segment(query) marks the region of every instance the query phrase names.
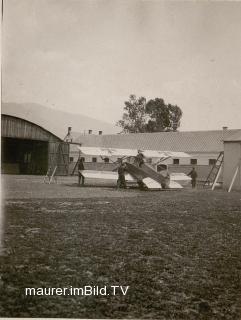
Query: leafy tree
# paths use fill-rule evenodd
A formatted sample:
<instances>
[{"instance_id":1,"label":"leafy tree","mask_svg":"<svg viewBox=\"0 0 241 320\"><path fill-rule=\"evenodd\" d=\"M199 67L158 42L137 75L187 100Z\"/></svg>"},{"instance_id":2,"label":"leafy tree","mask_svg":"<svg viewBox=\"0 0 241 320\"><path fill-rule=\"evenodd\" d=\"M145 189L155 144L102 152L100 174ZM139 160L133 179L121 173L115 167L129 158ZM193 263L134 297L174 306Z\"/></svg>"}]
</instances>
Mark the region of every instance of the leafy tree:
<instances>
[{"instance_id":1,"label":"leafy tree","mask_svg":"<svg viewBox=\"0 0 241 320\"><path fill-rule=\"evenodd\" d=\"M130 95L129 100L130 101L125 101L124 114L123 113L122 120L117 121L117 125L123 128L123 132L126 133L136 133L145 132L146 130L145 125L146 127L146 114L145 110L146 100L143 96L137 99L135 95Z\"/></svg>"},{"instance_id":2,"label":"leafy tree","mask_svg":"<svg viewBox=\"0 0 241 320\"><path fill-rule=\"evenodd\" d=\"M124 113L122 119L117 122L117 125L123 128L122 132L127 133L150 132L172 131L176 131L180 125L180 121L182 116L182 112L180 108L176 105L166 104L163 99L159 98L152 99L147 102L145 98L141 97L137 99L135 95L130 95L129 101L125 101Z\"/></svg>"},{"instance_id":3,"label":"leafy tree","mask_svg":"<svg viewBox=\"0 0 241 320\"><path fill-rule=\"evenodd\" d=\"M149 116L150 118L148 121L146 126L147 132L151 132L172 131L176 131L177 129L180 125L180 120L182 116L182 112L180 108L177 105L165 104L164 100L160 98L155 98L154 100L152 99L147 102L146 107L146 112Z\"/></svg>"}]
</instances>

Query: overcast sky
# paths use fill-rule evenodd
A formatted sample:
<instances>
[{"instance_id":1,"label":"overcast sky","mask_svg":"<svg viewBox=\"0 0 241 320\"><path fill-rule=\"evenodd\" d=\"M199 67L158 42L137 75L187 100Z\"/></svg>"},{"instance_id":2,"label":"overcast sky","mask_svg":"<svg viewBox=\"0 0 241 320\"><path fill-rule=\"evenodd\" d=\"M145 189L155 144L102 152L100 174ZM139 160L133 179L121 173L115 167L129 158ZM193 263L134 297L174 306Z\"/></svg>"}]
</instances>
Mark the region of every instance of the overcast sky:
<instances>
[{"instance_id":1,"label":"overcast sky","mask_svg":"<svg viewBox=\"0 0 241 320\"><path fill-rule=\"evenodd\" d=\"M148 98L162 97L166 102L179 105L183 111L181 130L196 130L219 129L226 124L230 128L241 128L241 2L200 2L140 1L101 0L97 1L77 0L4 0L3 23L3 85L2 100L8 102L33 102L59 109L82 114L113 123L120 119L123 111L124 102L131 93Z\"/></svg>"}]
</instances>

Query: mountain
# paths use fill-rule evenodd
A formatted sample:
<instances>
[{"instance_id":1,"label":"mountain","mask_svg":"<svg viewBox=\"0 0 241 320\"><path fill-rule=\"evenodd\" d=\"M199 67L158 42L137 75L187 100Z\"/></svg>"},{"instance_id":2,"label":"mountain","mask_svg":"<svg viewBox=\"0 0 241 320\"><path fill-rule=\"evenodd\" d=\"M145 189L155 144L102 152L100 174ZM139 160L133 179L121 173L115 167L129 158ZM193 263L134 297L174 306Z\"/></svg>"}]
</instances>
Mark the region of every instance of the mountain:
<instances>
[{"instance_id":1,"label":"mountain","mask_svg":"<svg viewBox=\"0 0 241 320\"><path fill-rule=\"evenodd\" d=\"M121 131L113 124L91 118L81 114L76 114L54 109L39 104L31 103L14 103L8 102L6 103L2 103L1 108L1 113L25 119L38 125L49 131L62 139L64 138L67 132L68 127L72 127L72 130L81 134L88 133L88 130L92 130L92 134L98 134L99 131L101 131L105 134L112 134Z\"/></svg>"}]
</instances>

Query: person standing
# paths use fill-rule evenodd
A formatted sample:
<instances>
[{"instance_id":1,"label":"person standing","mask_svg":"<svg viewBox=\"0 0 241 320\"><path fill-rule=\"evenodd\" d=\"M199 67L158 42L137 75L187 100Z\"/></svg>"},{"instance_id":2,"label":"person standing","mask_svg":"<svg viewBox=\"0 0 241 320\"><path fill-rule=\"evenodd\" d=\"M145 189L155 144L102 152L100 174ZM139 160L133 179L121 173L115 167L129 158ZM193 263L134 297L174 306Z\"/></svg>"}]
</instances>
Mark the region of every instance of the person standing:
<instances>
[{"instance_id":1,"label":"person standing","mask_svg":"<svg viewBox=\"0 0 241 320\"><path fill-rule=\"evenodd\" d=\"M188 176L190 176L192 180L191 179L192 188L195 188L196 186L197 176L198 176L196 171L194 167L192 169L188 174Z\"/></svg>"},{"instance_id":2,"label":"person standing","mask_svg":"<svg viewBox=\"0 0 241 320\"><path fill-rule=\"evenodd\" d=\"M136 161L138 166L141 167L142 165L143 163L144 165L144 156L141 150L138 150L138 153L136 157Z\"/></svg>"},{"instance_id":3,"label":"person standing","mask_svg":"<svg viewBox=\"0 0 241 320\"><path fill-rule=\"evenodd\" d=\"M125 164L121 162L121 163L118 169L118 173L117 188L122 188L126 189L125 171Z\"/></svg>"},{"instance_id":4,"label":"person standing","mask_svg":"<svg viewBox=\"0 0 241 320\"><path fill-rule=\"evenodd\" d=\"M85 179L82 173L83 170L85 170L84 165L84 159L82 158L81 157L78 161L78 185L80 186L84 186Z\"/></svg>"}]
</instances>

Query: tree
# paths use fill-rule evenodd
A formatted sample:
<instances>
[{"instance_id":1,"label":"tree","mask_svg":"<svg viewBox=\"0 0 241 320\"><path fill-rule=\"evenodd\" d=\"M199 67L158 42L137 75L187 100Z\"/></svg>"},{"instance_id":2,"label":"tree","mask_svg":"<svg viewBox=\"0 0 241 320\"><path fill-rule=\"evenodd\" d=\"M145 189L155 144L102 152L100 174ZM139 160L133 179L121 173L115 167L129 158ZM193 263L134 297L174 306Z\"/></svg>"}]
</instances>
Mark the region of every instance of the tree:
<instances>
[{"instance_id":1,"label":"tree","mask_svg":"<svg viewBox=\"0 0 241 320\"><path fill-rule=\"evenodd\" d=\"M135 95L130 95L129 100L130 101L125 101L124 114L123 112L122 120L117 121L117 125L123 128L123 132L126 133L136 133L145 132L146 130L146 114L145 110L146 100L143 96L137 99Z\"/></svg>"},{"instance_id":2,"label":"tree","mask_svg":"<svg viewBox=\"0 0 241 320\"><path fill-rule=\"evenodd\" d=\"M182 112L180 108L176 105L166 104L163 99L159 98L152 99L147 102L145 98L141 97L137 99L135 95L130 95L129 101L125 102L124 113L122 119L117 122L117 125L123 128L122 132L127 133L150 132L176 131L180 125L180 121L182 116Z\"/></svg>"},{"instance_id":3,"label":"tree","mask_svg":"<svg viewBox=\"0 0 241 320\"><path fill-rule=\"evenodd\" d=\"M147 102L146 107L146 112L149 116L150 118L147 123L146 126L147 132L151 132L172 131L176 131L177 129L180 125L180 120L182 116L182 112L181 109L177 105L165 104L164 100L160 98L155 98L154 100L152 99Z\"/></svg>"}]
</instances>

